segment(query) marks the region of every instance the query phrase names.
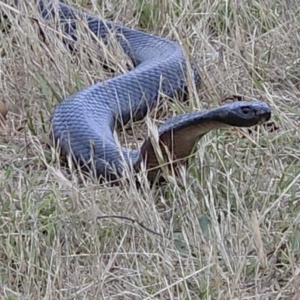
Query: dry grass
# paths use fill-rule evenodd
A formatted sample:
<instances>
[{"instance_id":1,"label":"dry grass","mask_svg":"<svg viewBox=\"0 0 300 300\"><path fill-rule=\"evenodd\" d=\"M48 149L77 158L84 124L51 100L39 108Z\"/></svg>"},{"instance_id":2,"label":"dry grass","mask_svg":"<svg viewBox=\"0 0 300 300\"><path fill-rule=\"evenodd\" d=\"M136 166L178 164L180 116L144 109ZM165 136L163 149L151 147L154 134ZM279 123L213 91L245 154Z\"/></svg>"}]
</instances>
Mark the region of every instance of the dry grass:
<instances>
[{"instance_id":1,"label":"dry grass","mask_svg":"<svg viewBox=\"0 0 300 300\"><path fill-rule=\"evenodd\" d=\"M145 181L140 191L132 184L118 189L81 180L77 175L68 175L55 159L54 151L46 147L49 114L59 100L82 87L121 73L126 69L126 62L120 53L105 57L113 73L103 68L105 49L97 54L88 40L82 39L77 57L70 55L54 31L46 28L47 42L41 41L35 22L28 20L28 16L37 16L28 6L21 11L26 17L12 17L12 30L1 34L1 99L7 102L9 109L7 125L1 132L0 189L0 295L1 299L300 299L299 255L300 243L299 196L300 158L298 133L299 128L300 24L298 0L285 1L153 0L102 1L102 6L97 7L86 0L76 0L76 4L125 25L181 41L192 55L202 66L203 81L201 89L192 93L189 109L215 105L225 96L236 94L268 101L279 129L272 132L261 126L257 131L232 130L213 132L202 139L192 166L182 174L182 180L170 178L167 185L158 189L150 188ZM99 220L100 216L122 216L130 219L107 217ZM143 228L139 222L160 235Z\"/></svg>"}]
</instances>

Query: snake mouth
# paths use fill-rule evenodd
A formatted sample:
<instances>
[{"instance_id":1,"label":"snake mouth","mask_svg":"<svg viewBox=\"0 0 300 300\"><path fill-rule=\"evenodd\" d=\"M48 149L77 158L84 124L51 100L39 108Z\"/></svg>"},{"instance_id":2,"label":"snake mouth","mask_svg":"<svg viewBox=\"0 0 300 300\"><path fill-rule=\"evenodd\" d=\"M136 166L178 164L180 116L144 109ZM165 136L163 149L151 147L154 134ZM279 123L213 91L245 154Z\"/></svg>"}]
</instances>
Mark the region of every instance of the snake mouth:
<instances>
[{"instance_id":1,"label":"snake mouth","mask_svg":"<svg viewBox=\"0 0 300 300\"><path fill-rule=\"evenodd\" d=\"M257 125L260 125L265 123L271 119L271 113L270 111L259 115L258 118L259 118L258 121Z\"/></svg>"},{"instance_id":2,"label":"snake mouth","mask_svg":"<svg viewBox=\"0 0 300 300\"><path fill-rule=\"evenodd\" d=\"M256 124L259 125L263 124L270 120L272 115L271 112L270 108L267 105L265 108L260 110L256 113L256 117L257 121Z\"/></svg>"}]
</instances>

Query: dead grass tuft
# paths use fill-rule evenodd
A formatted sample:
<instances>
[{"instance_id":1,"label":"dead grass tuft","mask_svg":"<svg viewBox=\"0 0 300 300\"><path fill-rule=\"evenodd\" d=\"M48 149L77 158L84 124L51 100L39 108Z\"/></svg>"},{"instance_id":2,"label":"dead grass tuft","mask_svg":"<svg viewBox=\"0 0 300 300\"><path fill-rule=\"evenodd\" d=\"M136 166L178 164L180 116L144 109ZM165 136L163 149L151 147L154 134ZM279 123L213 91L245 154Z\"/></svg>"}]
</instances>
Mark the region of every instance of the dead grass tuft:
<instances>
[{"instance_id":1,"label":"dead grass tuft","mask_svg":"<svg viewBox=\"0 0 300 300\"><path fill-rule=\"evenodd\" d=\"M1 101L5 101L9 109L5 129L0 131L0 208L0 291L1 299L272 299L299 299L300 199L299 127L300 25L298 1L238 1L150 0L102 1L98 7L96 1L74 0L69 2L128 26L181 41L202 68L203 83L199 91L194 90L187 110L215 105L226 96L236 94L267 101L273 109L273 118L278 128L274 131L260 126L256 131L232 130L213 132L202 139L190 170L182 170L182 179L170 179L167 185L155 190L145 182L139 190L133 185L117 188L97 184L66 172L55 159L55 152L48 148L48 120L51 110L61 99L83 87L126 71L129 63L119 50L96 48L83 36L76 57L66 49L54 28L45 28L46 42L42 42L37 24L28 17L40 18L30 5L23 5L22 14L12 17L11 12L0 1L0 10L10 15L11 29L7 31L7 20L1 20L0 47ZM164 104L161 117L176 110L173 105Z\"/></svg>"}]
</instances>

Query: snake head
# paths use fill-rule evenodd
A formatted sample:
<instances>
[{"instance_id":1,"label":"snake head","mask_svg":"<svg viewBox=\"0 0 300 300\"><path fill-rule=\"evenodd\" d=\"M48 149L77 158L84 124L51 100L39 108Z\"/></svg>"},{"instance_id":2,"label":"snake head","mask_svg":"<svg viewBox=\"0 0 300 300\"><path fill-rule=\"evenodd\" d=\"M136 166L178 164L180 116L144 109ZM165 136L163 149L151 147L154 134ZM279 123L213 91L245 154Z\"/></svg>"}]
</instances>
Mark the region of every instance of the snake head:
<instances>
[{"instance_id":1,"label":"snake head","mask_svg":"<svg viewBox=\"0 0 300 300\"><path fill-rule=\"evenodd\" d=\"M249 127L261 124L267 121L271 118L271 110L267 103L260 101L240 101L232 103L226 104L218 108L219 112L214 115L219 116L219 121L231 126L242 127Z\"/></svg>"}]
</instances>

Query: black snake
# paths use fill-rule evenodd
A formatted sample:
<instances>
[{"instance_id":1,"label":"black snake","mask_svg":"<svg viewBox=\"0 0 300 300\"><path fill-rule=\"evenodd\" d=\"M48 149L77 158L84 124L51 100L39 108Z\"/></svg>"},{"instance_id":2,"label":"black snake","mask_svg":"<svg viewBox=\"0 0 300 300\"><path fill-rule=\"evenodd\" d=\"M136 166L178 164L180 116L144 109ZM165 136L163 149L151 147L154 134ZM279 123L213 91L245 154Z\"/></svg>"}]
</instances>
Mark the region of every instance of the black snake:
<instances>
[{"instance_id":1,"label":"black snake","mask_svg":"<svg viewBox=\"0 0 300 300\"><path fill-rule=\"evenodd\" d=\"M59 2L44 0L36 0L35 3L44 19L55 18L59 21L64 35L76 41L76 31L78 27L78 22L85 22L87 29L96 37L108 43L112 32L124 51L132 60L135 66L131 71L103 82L97 83L81 90L65 99L55 108L51 118L52 132L55 144L59 145L63 158L72 153L73 160L80 166L92 169L100 177L112 180L122 175L124 168L136 171L140 169L141 162L145 161L148 169L157 166L159 161L156 155L156 147L152 146L151 139L147 138L141 148L137 150L132 150L119 146L113 134L116 123L125 124L131 119L139 120L145 116L149 110L153 109L157 106L160 93L172 98L179 93L186 93L189 73L197 85L200 81L198 73L192 64L190 69L182 48L178 43L139 31L133 30L93 16ZM190 155L195 144L203 135L212 129L230 126L247 127L259 124L271 118L271 112L269 107L265 102L255 101L239 101L206 111L181 114L166 121L158 130L159 141L166 146L170 153L172 159L184 159ZM6 4L19 5L17 0L11 1L5 0ZM151 176L156 176L156 170ZM163 150L164 155L168 151Z\"/></svg>"}]
</instances>

